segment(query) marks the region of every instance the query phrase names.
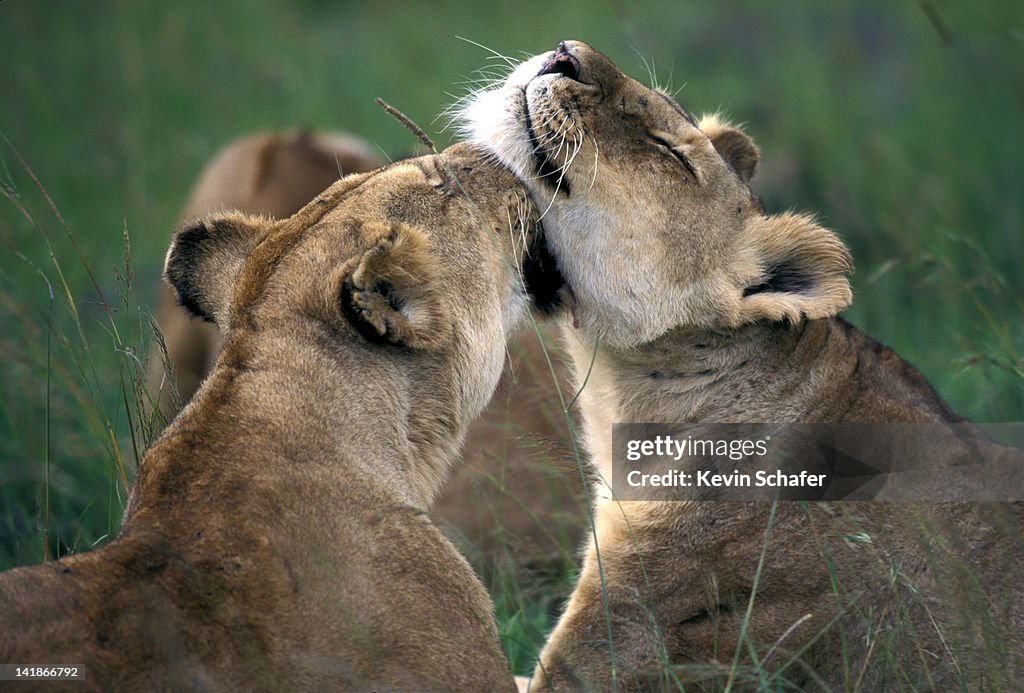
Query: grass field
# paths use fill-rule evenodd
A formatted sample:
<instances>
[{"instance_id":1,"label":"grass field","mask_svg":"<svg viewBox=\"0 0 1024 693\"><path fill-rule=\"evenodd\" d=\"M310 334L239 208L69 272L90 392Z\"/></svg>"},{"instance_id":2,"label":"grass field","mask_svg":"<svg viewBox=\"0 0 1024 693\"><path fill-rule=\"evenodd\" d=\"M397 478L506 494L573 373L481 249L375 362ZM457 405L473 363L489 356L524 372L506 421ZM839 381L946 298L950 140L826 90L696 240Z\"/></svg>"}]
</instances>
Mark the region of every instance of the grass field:
<instances>
[{"instance_id":1,"label":"grass field","mask_svg":"<svg viewBox=\"0 0 1024 693\"><path fill-rule=\"evenodd\" d=\"M847 318L916 364L958 412L978 421L1024 420L1024 41L1024 12L1019 2L727 2L659 3L510 0L476 3L196 2L157 3L6 0L0 3L0 44L6 47L0 75L0 548L0 569L87 548L115 534L136 456L146 441L132 434L133 384L152 336L148 319L169 234L197 172L218 147L245 132L297 126L348 130L365 137L389 155L400 156L416 142L373 103L379 96L408 114L442 145L451 139L437 115L482 75L502 67L486 47L513 58L550 49L562 38L585 39L634 76L668 87L694 113L719 110L743 125L761 147L763 164L753 183L769 209L812 211L853 248L855 300ZM498 596L507 619L519 618L523 595L506 585ZM544 613L531 611L530 640L546 628ZM518 627L505 627L509 644L526 637ZM528 647L514 658L519 669L529 666Z\"/></svg>"}]
</instances>

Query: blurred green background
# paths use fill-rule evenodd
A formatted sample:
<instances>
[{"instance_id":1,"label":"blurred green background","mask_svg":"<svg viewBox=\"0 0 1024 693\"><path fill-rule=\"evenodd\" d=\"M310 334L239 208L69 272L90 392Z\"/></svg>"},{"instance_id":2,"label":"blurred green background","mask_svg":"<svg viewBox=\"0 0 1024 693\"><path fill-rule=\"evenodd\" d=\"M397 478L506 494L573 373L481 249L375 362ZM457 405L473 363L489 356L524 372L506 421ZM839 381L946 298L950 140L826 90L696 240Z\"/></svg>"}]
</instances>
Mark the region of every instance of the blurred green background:
<instances>
[{"instance_id":1,"label":"blurred green background","mask_svg":"<svg viewBox=\"0 0 1024 693\"><path fill-rule=\"evenodd\" d=\"M486 73L502 69L504 63L473 42L515 59L551 49L563 38L585 39L634 76L678 91L678 100L694 113L719 110L744 126L762 148L763 164L753 183L770 210L797 209L815 213L851 245L856 262L855 302L847 317L917 365L958 412L980 421L1024 419L1024 232L1024 2L637 2L497 0L490 2L172 2L3 0L0 5L0 185L0 568L35 561L88 547L116 531L135 452L129 422L132 382L151 339L149 320L166 243L195 176L219 147L243 133L296 126L349 130L396 157L414 148L414 138L373 104L379 96L406 113L442 145L451 139L437 115Z\"/></svg>"}]
</instances>

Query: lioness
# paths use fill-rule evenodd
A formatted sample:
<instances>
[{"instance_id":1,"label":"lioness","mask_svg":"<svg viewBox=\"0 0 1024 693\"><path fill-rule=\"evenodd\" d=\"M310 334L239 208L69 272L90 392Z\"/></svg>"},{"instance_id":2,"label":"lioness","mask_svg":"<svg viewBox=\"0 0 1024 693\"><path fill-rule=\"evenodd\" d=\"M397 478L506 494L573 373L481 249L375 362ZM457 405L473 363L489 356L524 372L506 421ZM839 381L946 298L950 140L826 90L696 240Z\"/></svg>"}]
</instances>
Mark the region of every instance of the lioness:
<instances>
[{"instance_id":1,"label":"lioness","mask_svg":"<svg viewBox=\"0 0 1024 693\"><path fill-rule=\"evenodd\" d=\"M582 534L581 490L567 426L551 386L552 376L535 334L527 327L512 336L508 349L510 358L492 402L468 430L462 460L444 486L432 510L432 516L480 570L489 574L507 570L522 582L538 580L560 568ZM185 205L182 222L229 209L281 220L293 214L343 175L371 170L385 164L367 142L348 134L298 131L252 134L229 143L204 167ZM155 316L164 348L155 345L147 365L148 407L155 407L167 422L178 412L178 402L187 403L212 366L224 342L215 324L194 318L180 306L172 288L162 281ZM559 378L566 380L561 363L557 361Z\"/></svg>"},{"instance_id":2,"label":"lioness","mask_svg":"<svg viewBox=\"0 0 1024 693\"><path fill-rule=\"evenodd\" d=\"M576 369L586 446L602 478L612 479L613 422L899 422L932 424L939 440L910 454L945 461L970 454L951 432L959 421L914 367L835 316L851 302L849 252L838 238L803 214L766 214L747 186L759 153L749 137L715 118L696 120L666 94L641 86L584 43L568 42L517 67L501 88L479 94L464 114L469 135L525 180L543 217L546 240L576 300L561 332ZM1012 689L1024 679L1021 504L748 503L616 501L599 485L594 538L588 546L578 584L538 663L532 687L545 690L667 687L865 689ZM985 452L1020 466L1021 452L984 442Z\"/></svg>"},{"instance_id":3,"label":"lioness","mask_svg":"<svg viewBox=\"0 0 1024 693\"><path fill-rule=\"evenodd\" d=\"M527 313L528 298L520 264L533 239L536 215L515 176L466 144L444 152L343 179L283 222L230 213L187 225L174 236L164 273L189 311L216 323L226 335L225 347L197 394L143 457L118 539L98 550L0 574L0 663L76 665L94 689L512 690L514 684L499 643L489 598L467 563L426 516L470 423L490 398L502 370L506 337Z\"/></svg>"}]
</instances>

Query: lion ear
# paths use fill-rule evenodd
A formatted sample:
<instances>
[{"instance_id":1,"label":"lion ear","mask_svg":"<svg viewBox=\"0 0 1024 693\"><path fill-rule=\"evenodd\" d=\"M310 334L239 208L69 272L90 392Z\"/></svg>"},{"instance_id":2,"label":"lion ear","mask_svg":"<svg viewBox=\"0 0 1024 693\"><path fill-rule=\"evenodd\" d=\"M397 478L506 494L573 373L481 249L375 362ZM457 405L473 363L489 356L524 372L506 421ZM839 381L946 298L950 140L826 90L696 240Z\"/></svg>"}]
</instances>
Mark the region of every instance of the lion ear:
<instances>
[{"instance_id":1,"label":"lion ear","mask_svg":"<svg viewBox=\"0 0 1024 693\"><path fill-rule=\"evenodd\" d=\"M749 182L755 173L760 157L759 150L751 138L740 130L721 120L718 115L704 115L697 126L711 141L716 150L725 161L730 164L744 182Z\"/></svg>"},{"instance_id":2,"label":"lion ear","mask_svg":"<svg viewBox=\"0 0 1024 693\"><path fill-rule=\"evenodd\" d=\"M175 233L165 261L164 276L175 290L180 304L193 314L226 329L228 325L229 306L235 280L245 260L273 222L269 220L236 213L232 213L187 223Z\"/></svg>"},{"instance_id":3,"label":"lion ear","mask_svg":"<svg viewBox=\"0 0 1024 693\"><path fill-rule=\"evenodd\" d=\"M382 225L379 240L359 257L352 260L342 268L340 282L340 302L343 315L366 339L376 342L386 342L415 349L433 349L441 345L451 334L452 325L449 310L445 310L440 284L443 273L439 262L430 252L425 235L413 227L400 224L389 227Z\"/></svg>"},{"instance_id":4,"label":"lion ear","mask_svg":"<svg viewBox=\"0 0 1024 693\"><path fill-rule=\"evenodd\" d=\"M756 269L744 284L740 301L741 322L747 323L764 320L796 322L801 319L813 319L836 315L852 302L852 294L847 276L852 270L852 261L848 249L836 235L818 225L807 216L791 214L751 218L743 235Z\"/></svg>"}]
</instances>

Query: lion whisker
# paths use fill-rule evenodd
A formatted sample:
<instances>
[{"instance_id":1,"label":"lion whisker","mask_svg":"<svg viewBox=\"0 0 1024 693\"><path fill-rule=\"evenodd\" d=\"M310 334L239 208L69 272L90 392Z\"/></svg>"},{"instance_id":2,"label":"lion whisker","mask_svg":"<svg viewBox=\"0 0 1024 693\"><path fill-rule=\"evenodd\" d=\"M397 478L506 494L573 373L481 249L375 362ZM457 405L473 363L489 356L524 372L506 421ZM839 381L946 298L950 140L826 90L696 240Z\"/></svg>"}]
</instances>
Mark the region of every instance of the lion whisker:
<instances>
[{"instance_id":1,"label":"lion whisker","mask_svg":"<svg viewBox=\"0 0 1024 693\"><path fill-rule=\"evenodd\" d=\"M596 183L598 173L599 155L599 147L596 138L592 134L590 134L594 149L594 153L593 176L588 190L592 190Z\"/></svg>"},{"instance_id":2,"label":"lion whisker","mask_svg":"<svg viewBox=\"0 0 1024 693\"><path fill-rule=\"evenodd\" d=\"M465 42L491 53L491 57L502 61L512 68L518 67L518 62L511 58L502 54L495 50L489 47L465 37L460 36L456 36L457 39Z\"/></svg>"}]
</instances>

